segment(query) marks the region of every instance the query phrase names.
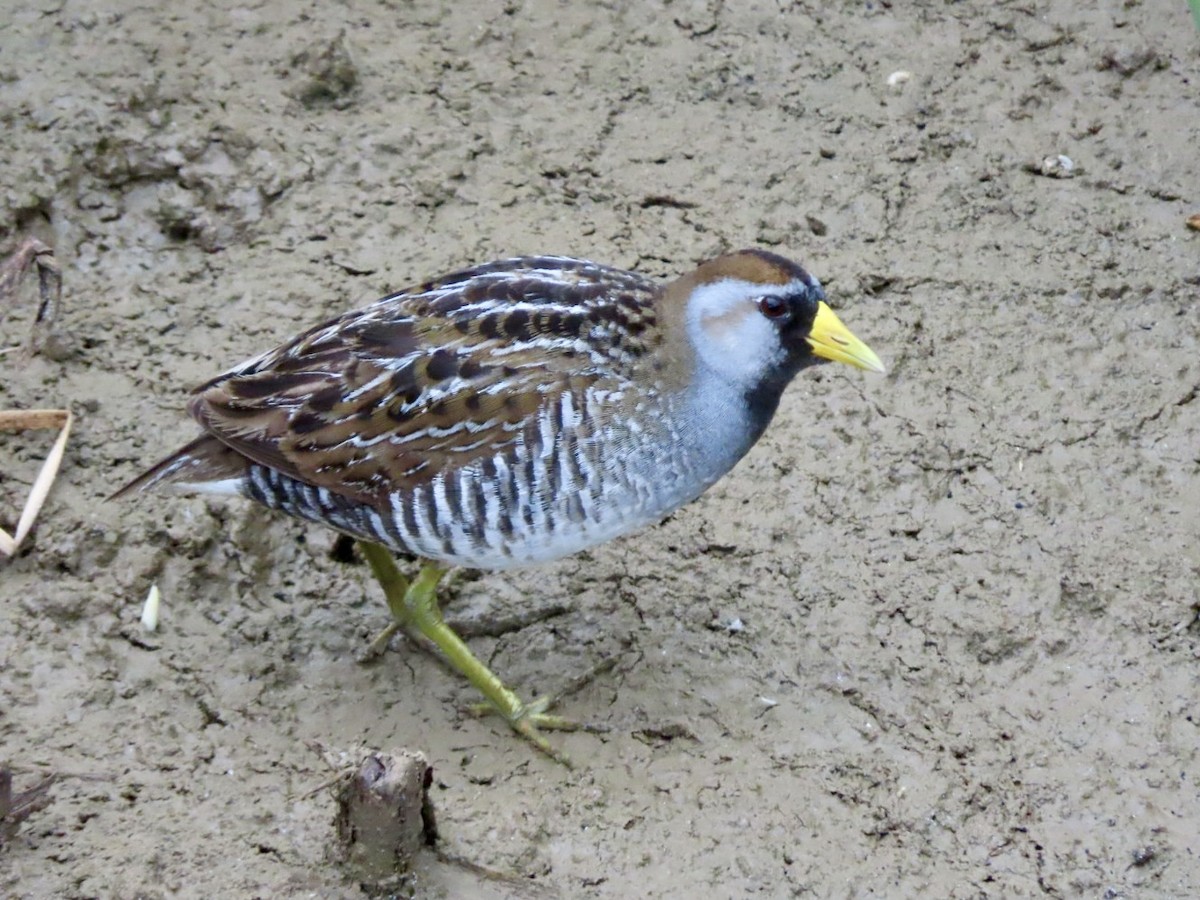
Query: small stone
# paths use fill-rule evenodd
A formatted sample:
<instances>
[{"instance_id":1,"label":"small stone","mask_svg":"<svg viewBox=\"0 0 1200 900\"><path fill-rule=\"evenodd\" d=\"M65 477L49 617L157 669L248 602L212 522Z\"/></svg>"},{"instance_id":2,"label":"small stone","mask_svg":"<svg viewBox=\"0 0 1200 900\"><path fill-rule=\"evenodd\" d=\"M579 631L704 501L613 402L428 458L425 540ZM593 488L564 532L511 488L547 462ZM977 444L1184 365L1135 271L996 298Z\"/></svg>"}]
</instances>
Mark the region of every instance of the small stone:
<instances>
[{"instance_id":1,"label":"small stone","mask_svg":"<svg viewBox=\"0 0 1200 900\"><path fill-rule=\"evenodd\" d=\"M1026 163L1024 167L1028 172L1046 177L1065 179L1074 177L1077 173L1076 163L1069 157L1062 154L1047 156L1037 162Z\"/></svg>"},{"instance_id":2,"label":"small stone","mask_svg":"<svg viewBox=\"0 0 1200 900\"><path fill-rule=\"evenodd\" d=\"M350 106L359 81L358 71L348 50L343 32L331 41L312 45L294 56L291 62L304 77L297 86L288 93L307 108L332 107L336 109L344 109Z\"/></svg>"},{"instance_id":3,"label":"small stone","mask_svg":"<svg viewBox=\"0 0 1200 900\"><path fill-rule=\"evenodd\" d=\"M55 362L64 362L72 358L77 353L77 345L73 339L61 330L55 329L48 332L40 344L38 352L46 358Z\"/></svg>"},{"instance_id":4,"label":"small stone","mask_svg":"<svg viewBox=\"0 0 1200 900\"><path fill-rule=\"evenodd\" d=\"M1131 47L1123 46L1108 50L1103 56L1098 68L1102 70L1112 70L1127 78L1146 66L1156 63L1158 56L1157 51L1148 46L1140 47Z\"/></svg>"}]
</instances>

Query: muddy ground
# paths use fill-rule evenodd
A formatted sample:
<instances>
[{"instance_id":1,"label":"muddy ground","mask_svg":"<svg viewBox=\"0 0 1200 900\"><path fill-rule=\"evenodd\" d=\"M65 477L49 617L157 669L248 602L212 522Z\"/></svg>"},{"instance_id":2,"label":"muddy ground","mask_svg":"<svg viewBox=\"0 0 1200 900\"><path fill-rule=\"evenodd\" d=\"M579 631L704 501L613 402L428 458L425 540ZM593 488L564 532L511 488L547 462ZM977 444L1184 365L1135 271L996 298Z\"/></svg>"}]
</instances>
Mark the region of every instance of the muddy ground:
<instances>
[{"instance_id":1,"label":"muddy ground","mask_svg":"<svg viewBox=\"0 0 1200 900\"><path fill-rule=\"evenodd\" d=\"M1184 224L1200 207L1200 37L1184 3L719 3L394 2L189 4L41 0L0 13L0 251L32 233L53 244L64 266L65 307L47 354L0 357L0 408L70 407L78 418L61 475L27 547L0 567L0 751L22 788L54 772L53 804L31 817L0 857L0 895L15 897L360 897L364 890L334 862L331 765L364 747L421 749L432 759L441 851L422 853L414 886L417 897L690 896L1184 897L1200 894L1200 547L1200 235ZM570 772L463 709L474 697L458 678L402 641L372 666L355 659L387 617L366 568L335 555L333 535L237 502L157 496L106 504L105 495L194 433L183 409L191 386L323 318L450 267L525 252L573 253L667 277L720 250L758 245L798 258L823 279L844 320L890 364L886 378L832 367L800 377L760 445L708 495L651 531L535 571L457 575L448 594L448 618L476 629L471 645L526 696L582 684L564 710L609 730L554 737L580 764ZM0 435L0 525L10 529L52 434ZM32 286L2 327L5 346L24 340L34 308ZM141 631L141 602L155 582L164 596L160 631Z\"/></svg>"}]
</instances>

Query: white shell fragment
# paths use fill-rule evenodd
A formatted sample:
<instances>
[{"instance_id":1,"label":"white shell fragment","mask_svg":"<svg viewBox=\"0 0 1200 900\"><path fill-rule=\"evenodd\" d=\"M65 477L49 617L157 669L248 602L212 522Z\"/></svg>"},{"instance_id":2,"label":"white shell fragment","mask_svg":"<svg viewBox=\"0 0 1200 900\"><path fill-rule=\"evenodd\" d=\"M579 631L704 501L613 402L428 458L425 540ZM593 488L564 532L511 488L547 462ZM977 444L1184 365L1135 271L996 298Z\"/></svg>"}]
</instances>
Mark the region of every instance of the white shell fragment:
<instances>
[{"instance_id":1,"label":"white shell fragment","mask_svg":"<svg viewBox=\"0 0 1200 900\"><path fill-rule=\"evenodd\" d=\"M900 86L912 79L913 74L906 70L898 70L891 73L886 80L887 86L893 88Z\"/></svg>"},{"instance_id":2,"label":"white shell fragment","mask_svg":"<svg viewBox=\"0 0 1200 900\"><path fill-rule=\"evenodd\" d=\"M159 618L160 600L160 592L157 584L152 584L144 603L140 621L144 629L149 632L153 632L157 630Z\"/></svg>"},{"instance_id":3,"label":"white shell fragment","mask_svg":"<svg viewBox=\"0 0 1200 900\"><path fill-rule=\"evenodd\" d=\"M1037 173L1045 177L1062 178L1070 178L1074 176L1076 165L1070 157L1062 154L1043 157L1039 165L1030 168Z\"/></svg>"}]
</instances>

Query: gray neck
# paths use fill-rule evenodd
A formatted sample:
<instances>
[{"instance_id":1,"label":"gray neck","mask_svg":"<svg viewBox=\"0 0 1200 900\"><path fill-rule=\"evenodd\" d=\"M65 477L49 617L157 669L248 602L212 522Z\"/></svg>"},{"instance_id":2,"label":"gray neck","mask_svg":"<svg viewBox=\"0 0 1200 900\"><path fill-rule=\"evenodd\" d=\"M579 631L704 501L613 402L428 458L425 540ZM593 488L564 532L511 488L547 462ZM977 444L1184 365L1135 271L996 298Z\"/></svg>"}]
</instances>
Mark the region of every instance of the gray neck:
<instances>
[{"instance_id":1,"label":"gray neck","mask_svg":"<svg viewBox=\"0 0 1200 900\"><path fill-rule=\"evenodd\" d=\"M686 401L689 407L683 420L694 425L687 444L694 457L694 465L705 474L706 487L728 472L755 444L769 423L778 404L779 392L747 392L741 385L733 383L706 367L700 367Z\"/></svg>"},{"instance_id":2,"label":"gray neck","mask_svg":"<svg viewBox=\"0 0 1200 900\"><path fill-rule=\"evenodd\" d=\"M702 366L687 393L674 400L674 408L664 411L662 423L670 432L662 446L671 447L662 459L650 461L653 468L651 476L656 483L654 510L649 511L652 516L661 517L696 498L729 471L756 442L769 422L778 401L778 393L770 404L750 403L741 388L706 367Z\"/></svg>"}]
</instances>

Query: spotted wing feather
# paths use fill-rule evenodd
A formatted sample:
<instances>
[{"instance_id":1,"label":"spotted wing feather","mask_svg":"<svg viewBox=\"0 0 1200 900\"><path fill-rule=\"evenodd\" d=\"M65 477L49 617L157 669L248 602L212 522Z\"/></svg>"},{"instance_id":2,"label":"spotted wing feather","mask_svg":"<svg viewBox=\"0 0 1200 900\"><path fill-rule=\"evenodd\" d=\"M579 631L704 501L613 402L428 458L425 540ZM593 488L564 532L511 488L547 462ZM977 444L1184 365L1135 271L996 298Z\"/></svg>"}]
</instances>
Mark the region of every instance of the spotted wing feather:
<instances>
[{"instance_id":1,"label":"spotted wing feather","mask_svg":"<svg viewBox=\"0 0 1200 900\"><path fill-rule=\"evenodd\" d=\"M412 487L530 439L530 426L543 408L555 408L566 391L578 395L606 381L617 396L646 351L658 288L638 276L575 260L538 258L507 261L455 274L390 297L318 327L198 389L189 409L207 432L247 459L303 482L369 503L392 491Z\"/></svg>"}]
</instances>

